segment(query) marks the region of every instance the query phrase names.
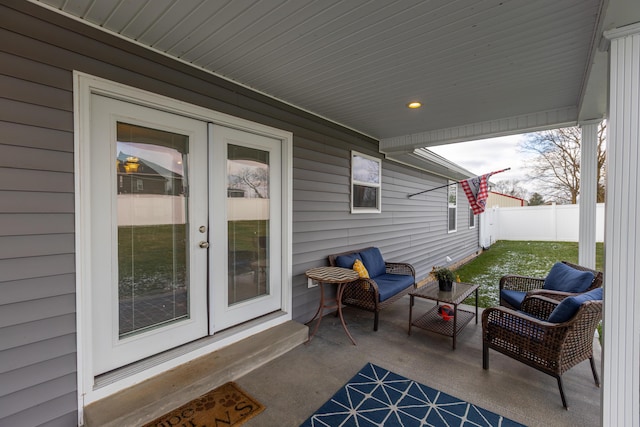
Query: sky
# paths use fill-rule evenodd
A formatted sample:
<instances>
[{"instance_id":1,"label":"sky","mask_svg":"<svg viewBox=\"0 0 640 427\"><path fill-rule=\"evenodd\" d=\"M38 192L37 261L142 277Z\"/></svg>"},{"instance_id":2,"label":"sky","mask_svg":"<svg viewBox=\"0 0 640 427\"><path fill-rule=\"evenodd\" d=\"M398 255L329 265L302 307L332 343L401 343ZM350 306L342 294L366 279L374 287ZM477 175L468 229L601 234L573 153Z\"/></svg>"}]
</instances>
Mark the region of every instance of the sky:
<instances>
[{"instance_id":1,"label":"sky","mask_svg":"<svg viewBox=\"0 0 640 427\"><path fill-rule=\"evenodd\" d=\"M521 152L518 144L526 137L523 135L513 135L508 136L430 147L428 149L470 171L479 175L507 168L512 169L492 176L490 181L519 180L521 186L531 193L535 191L533 185L526 182L528 170L525 164L535 155Z\"/></svg>"}]
</instances>

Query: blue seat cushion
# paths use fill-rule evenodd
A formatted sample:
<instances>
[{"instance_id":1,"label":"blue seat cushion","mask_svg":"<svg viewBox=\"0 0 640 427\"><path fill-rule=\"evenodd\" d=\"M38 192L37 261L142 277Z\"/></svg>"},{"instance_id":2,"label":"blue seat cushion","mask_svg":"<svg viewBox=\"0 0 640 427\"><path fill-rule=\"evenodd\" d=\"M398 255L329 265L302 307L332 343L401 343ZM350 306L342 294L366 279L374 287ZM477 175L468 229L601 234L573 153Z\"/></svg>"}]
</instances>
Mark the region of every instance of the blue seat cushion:
<instances>
[{"instance_id":1,"label":"blue seat cushion","mask_svg":"<svg viewBox=\"0 0 640 427\"><path fill-rule=\"evenodd\" d=\"M392 297L410 286L414 285L414 277L409 275L389 274L384 274L375 277L375 281L378 286L379 294L379 301L382 302Z\"/></svg>"},{"instance_id":2,"label":"blue seat cushion","mask_svg":"<svg viewBox=\"0 0 640 427\"><path fill-rule=\"evenodd\" d=\"M381 275L386 274L386 267L385 262L383 258L379 249L374 247L375 248L370 248L359 253L363 263L368 272L371 278L376 278Z\"/></svg>"},{"instance_id":3,"label":"blue seat cushion","mask_svg":"<svg viewBox=\"0 0 640 427\"><path fill-rule=\"evenodd\" d=\"M501 299L505 301L510 305L516 309L519 310L524 299L526 295L526 292L507 289L500 290Z\"/></svg>"},{"instance_id":4,"label":"blue seat cushion","mask_svg":"<svg viewBox=\"0 0 640 427\"><path fill-rule=\"evenodd\" d=\"M576 293L584 292L592 284L595 275L589 271L581 271L560 262L559 263L554 264L544 282L543 289L567 292Z\"/></svg>"},{"instance_id":5,"label":"blue seat cushion","mask_svg":"<svg viewBox=\"0 0 640 427\"><path fill-rule=\"evenodd\" d=\"M356 259L360 259L362 262L362 259L358 253L351 253L353 254L341 255L335 258L335 263L337 267L352 269L354 263Z\"/></svg>"},{"instance_id":6,"label":"blue seat cushion","mask_svg":"<svg viewBox=\"0 0 640 427\"><path fill-rule=\"evenodd\" d=\"M587 301L598 300L602 300L603 294L603 288L597 288L587 292L574 296L565 298L561 303L557 305L548 318L548 322L555 323L562 323L568 321L575 315L582 304Z\"/></svg>"}]
</instances>

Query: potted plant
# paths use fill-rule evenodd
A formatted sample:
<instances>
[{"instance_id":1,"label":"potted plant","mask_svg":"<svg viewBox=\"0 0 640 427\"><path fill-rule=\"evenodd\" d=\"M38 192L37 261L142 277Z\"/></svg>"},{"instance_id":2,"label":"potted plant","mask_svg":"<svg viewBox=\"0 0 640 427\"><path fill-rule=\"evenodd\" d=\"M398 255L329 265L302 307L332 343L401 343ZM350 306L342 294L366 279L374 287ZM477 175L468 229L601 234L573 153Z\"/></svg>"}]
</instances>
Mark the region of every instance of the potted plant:
<instances>
[{"instance_id":1,"label":"potted plant","mask_svg":"<svg viewBox=\"0 0 640 427\"><path fill-rule=\"evenodd\" d=\"M455 280L455 276L452 271L445 267L441 267L439 268L435 268L433 272L434 277L438 280L440 290L448 292L452 290L452 285Z\"/></svg>"}]
</instances>

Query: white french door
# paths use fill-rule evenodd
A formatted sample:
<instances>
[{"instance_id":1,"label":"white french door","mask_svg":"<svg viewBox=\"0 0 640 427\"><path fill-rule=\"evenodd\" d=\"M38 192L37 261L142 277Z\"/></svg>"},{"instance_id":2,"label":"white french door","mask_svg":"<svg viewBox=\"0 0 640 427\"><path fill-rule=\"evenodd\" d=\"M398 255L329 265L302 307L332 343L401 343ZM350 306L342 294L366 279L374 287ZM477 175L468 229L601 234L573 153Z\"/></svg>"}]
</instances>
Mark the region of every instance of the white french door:
<instances>
[{"instance_id":1,"label":"white french door","mask_svg":"<svg viewBox=\"0 0 640 427\"><path fill-rule=\"evenodd\" d=\"M210 125L211 143L209 165L217 165L210 170L210 218L212 241L210 253L210 282L215 284L211 296L212 315L211 320L211 331L218 331L280 309L282 304L281 241L281 141L264 136L216 125Z\"/></svg>"},{"instance_id":2,"label":"white french door","mask_svg":"<svg viewBox=\"0 0 640 427\"><path fill-rule=\"evenodd\" d=\"M200 121L93 94L91 102L90 186L91 208L91 280L93 331L93 373L97 375L205 336L208 332L207 299L207 250L200 247L200 241L207 242L207 123Z\"/></svg>"},{"instance_id":3,"label":"white french door","mask_svg":"<svg viewBox=\"0 0 640 427\"><path fill-rule=\"evenodd\" d=\"M91 101L90 151L86 185L90 206L89 232L92 374L96 376L282 308L281 140L230 128L93 93Z\"/></svg>"}]
</instances>

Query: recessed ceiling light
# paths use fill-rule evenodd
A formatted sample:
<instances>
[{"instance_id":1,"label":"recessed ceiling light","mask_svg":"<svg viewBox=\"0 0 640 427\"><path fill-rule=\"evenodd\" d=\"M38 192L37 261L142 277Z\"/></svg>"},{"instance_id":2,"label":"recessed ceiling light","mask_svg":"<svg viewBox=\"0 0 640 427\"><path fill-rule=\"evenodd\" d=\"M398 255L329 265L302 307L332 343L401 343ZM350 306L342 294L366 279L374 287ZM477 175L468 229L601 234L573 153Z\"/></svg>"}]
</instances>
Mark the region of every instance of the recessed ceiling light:
<instances>
[{"instance_id":1,"label":"recessed ceiling light","mask_svg":"<svg viewBox=\"0 0 640 427\"><path fill-rule=\"evenodd\" d=\"M422 103L415 101L417 102L411 102L408 104L407 105L408 108L415 109L420 108L422 105Z\"/></svg>"}]
</instances>

